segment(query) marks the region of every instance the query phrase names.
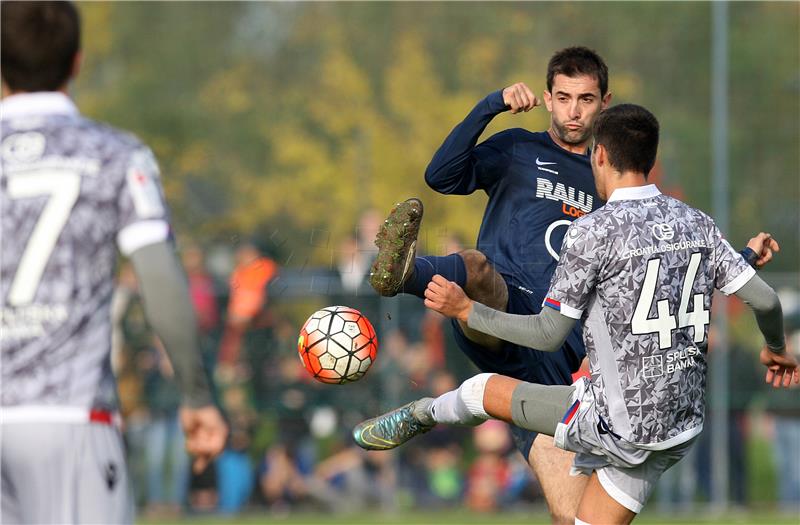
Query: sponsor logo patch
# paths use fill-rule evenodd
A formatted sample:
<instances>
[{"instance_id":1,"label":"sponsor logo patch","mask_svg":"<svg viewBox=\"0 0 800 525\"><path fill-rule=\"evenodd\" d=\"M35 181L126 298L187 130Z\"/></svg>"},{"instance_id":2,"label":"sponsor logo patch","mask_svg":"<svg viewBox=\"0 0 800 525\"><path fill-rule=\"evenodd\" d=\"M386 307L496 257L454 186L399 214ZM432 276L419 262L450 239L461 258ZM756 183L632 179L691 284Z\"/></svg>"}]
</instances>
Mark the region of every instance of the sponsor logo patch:
<instances>
[{"instance_id":1,"label":"sponsor logo patch","mask_svg":"<svg viewBox=\"0 0 800 525\"><path fill-rule=\"evenodd\" d=\"M551 180L542 177L538 177L536 183L536 197L550 200L559 201L565 205L562 209L567 215L577 216L577 211L588 213L592 211L593 197L572 187L559 182L554 184ZM575 208L576 212L572 212L567 207Z\"/></svg>"},{"instance_id":2,"label":"sponsor logo patch","mask_svg":"<svg viewBox=\"0 0 800 525\"><path fill-rule=\"evenodd\" d=\"M674 238L674 230L669 224L663 223L652 225L651 230L655 238L661 241L665 241L670 240Z\"/></svg>"}]
</instances>

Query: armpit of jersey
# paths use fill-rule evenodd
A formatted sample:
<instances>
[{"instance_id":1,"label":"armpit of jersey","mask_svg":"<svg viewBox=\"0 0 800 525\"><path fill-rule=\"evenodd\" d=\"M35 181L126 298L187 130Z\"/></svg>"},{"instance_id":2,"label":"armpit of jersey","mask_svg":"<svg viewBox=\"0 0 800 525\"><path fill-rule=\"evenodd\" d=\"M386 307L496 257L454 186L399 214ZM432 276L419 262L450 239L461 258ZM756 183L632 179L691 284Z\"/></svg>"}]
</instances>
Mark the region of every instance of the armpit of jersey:
<instances>
[{"instance_id":1,"label":"armpit of jersey","mask_svg":"<svg viewBox=\"0 0 800 525\"><path fill-rule=\"evenodd\" d=\"M587 305L596 282L601 256L600 251L603 245L597 234L597 221L592 215L579 218L571 224L564 238L558 265L556 269L546 298L543 305L558 310L561 314L574 319L580 319Z\"/></svg>"}]
</instances>

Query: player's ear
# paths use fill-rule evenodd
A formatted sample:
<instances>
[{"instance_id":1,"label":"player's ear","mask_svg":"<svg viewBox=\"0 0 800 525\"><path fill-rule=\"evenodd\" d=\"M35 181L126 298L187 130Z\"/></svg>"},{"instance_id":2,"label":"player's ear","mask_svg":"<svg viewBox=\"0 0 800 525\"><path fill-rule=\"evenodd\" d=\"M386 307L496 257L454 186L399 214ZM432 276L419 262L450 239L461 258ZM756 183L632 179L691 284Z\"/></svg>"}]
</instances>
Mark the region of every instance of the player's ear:
<instances>
[{"instance_id":1,"label":"player's ear","mask_svg":"<svg viewBox=\"0 0 800 525\"><path fill-rule=\"evenodd\" d=\"M609 91L603 96L601 104L601 110L606 110L609 105L611 101L612 97L612 93Z\"/></svg>"},{"instance_id":2,"label":"player's ear","mask_svg":"<svg viewBox=\"0 0 800 525\"><path fill-rule=\"evenodd\" d=\"M552 112L552 95L548 90L544 90L543 94L543 98L547 109L550 112Z\"/></svg>"},{"instance_id":3,"label":"player's ear","mask_svg":"<svg viewBox=\"0 0 800 525\"><path fill-rule=\"evenodd\" d=\"M593 154L595 161L595 163L598 167L603 166L607 163L607 153L605 147L601 144L595 143L594 147Z\"/></svg>"}]
</instances>

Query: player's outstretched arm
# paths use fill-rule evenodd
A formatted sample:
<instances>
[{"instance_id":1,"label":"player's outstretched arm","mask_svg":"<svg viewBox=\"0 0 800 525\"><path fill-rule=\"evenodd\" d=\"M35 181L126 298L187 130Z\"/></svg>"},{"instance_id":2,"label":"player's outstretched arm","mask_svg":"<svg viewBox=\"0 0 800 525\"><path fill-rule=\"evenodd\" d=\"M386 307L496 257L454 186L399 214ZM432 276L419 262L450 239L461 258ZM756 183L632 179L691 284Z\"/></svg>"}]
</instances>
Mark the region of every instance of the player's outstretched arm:
<instances>
[{"instance_id":1,"label":"player's outstretched arm","mask_svg":"<svg viewBox=\"0 0 800 525\"><path fill-rule=\"evenodd\" d=\"M767 367L767 372L765 378L766 383L770 384L775 388L790 387L792 383L796 384L800 383L800 374L796 357L788 351L783 354L776 354L766 346L760 353L760 362Z\"/></svg>"},{"instance_id":2,"label":"player's outstretched arm","mask_svg":"<svg viewBox=\"0 0 800 525\"><path fill-rule=\"evenodd\" d=\"M130 254L130 259L137 274L148 321L162 342L169 355L182 396L181 422L185 432L187 451L195 457L195 470L203 469L210 459L222 451L227 437L227 426L213 402L209 381L202 362L196 318L191 304L187 280L171 242L165 241L144 246Z\"/></svg>"},{"instance_id":3,"label":"player's outstretched arm","mask_svg":"<svg viewBox=\"0 0 800 525\"><path fill-rule=\"evenodd\" d=\"M514 113L525 112L539 105L540 101L526 85L520 82L489 95L478 103L465 119L454 128L434 155L425 172L426 183L437 192L445 194L469 194L479 189L487 189L503 174L512 157L513 137L507 132L496 134L476 147L478 139L488 124L497 114L507 111Z\"/></svg>"},{"instance_id":4,"label":"player's outstretched arm","mask_svg":"<svg viewBox=\"0 0 800 525\"><path fill-rule=\"evenodd\" d=\"M770 383L775 387L787 387L793 383L800 383L800 374L797 361L791 353L787 352L783 326L782 308L777 294L758 275L754 275L747 283L738 290L735 294L753 309L759 328L765 338L766 344L765 348L761 351L760 360L763 365L767 367L766 382Z\"/></svg>"},{"instance_id":5,"label":"player's outstretched arm","mask_svg":"<svg viewBox=\"0 0 800 525\"><path fill-rule=\"evenodd\" d=\"M555 351L559 349L577 321L549 308L544 308L539 315L517 315L498 311L469 299L459 285L439 275L435 275L426 289L424 302L426 306L446 316L466 322L470 328L519 345L545 351Z\"/></svg>"}]
</instances>

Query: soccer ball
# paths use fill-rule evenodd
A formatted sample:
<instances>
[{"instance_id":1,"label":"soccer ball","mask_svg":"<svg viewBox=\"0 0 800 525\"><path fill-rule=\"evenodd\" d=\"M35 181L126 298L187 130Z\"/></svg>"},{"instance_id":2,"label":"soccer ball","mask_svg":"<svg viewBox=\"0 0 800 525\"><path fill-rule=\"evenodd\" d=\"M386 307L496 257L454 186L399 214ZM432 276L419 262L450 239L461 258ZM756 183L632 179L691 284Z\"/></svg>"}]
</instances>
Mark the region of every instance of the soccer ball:
<instances>
[{"instance_id":1,"label":"soccer ball","mask_svg":"<svg viewBox=\"0 0 800 525\"><path fill-rule=\"evenodd\" d=\"M368 319L357 310L344 306L329 306L312 314L301 329L298 344L298 351L302 362L307 371L318 381L331 384L343 384L360 379L367 371L375 360L377 352L377 339L375 331Z\"/></svg>"}]
</instances>

